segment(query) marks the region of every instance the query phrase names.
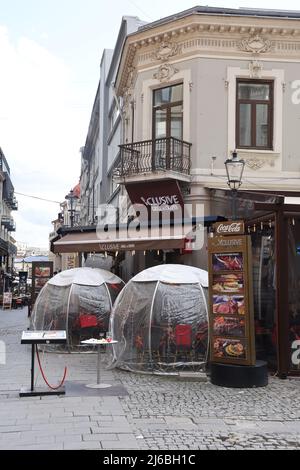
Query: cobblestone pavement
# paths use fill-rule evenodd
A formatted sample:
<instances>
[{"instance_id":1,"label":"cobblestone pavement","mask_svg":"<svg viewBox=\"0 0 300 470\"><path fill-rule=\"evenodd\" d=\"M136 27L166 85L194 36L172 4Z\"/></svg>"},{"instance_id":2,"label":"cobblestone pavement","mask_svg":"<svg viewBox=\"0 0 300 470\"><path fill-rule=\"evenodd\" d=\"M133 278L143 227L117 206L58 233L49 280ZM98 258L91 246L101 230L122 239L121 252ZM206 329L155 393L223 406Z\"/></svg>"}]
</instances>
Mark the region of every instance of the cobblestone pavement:
<instances>
[{"instance_id":1,"label":"cobblestone pavement","mask_svg":"<svg viewBox=\"0 0 300 470\"><path fill-rule=\"evenodd\" d=\"M214 386L208 382L194 382L175 378L135 374L118 370L102 372L102 380L117 385L122 385L129 391L127 396L108 396L105 391L98 396L52 396L19 398L19 391L22 386L28 386L30 379L30 347L20 344L21 331L27 328L27 310L0 311L0 339L6 343L6 364L2 364L0 354L0 449L125 449L170 450L223 449L300 449L300 407L299 402L300 380L292 379L283 381L272 377L267 387L254 389L230 389ZM47 377L54 384L59 381L66 363L68 367L68 381L87 383L95 381L96 369L96 354L45 354L42 358ZM39 377L36 385L43 385Z\"/></svg>"}]
</instances>

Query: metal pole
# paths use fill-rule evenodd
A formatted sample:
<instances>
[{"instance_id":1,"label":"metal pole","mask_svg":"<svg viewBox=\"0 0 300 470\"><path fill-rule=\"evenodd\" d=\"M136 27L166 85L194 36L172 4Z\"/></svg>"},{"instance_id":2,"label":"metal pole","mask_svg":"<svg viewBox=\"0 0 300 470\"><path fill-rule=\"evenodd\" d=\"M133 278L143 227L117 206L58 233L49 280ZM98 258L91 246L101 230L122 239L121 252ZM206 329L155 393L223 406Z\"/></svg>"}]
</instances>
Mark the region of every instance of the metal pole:
<instances>
[{"instance_id":1,"label":"metal pole","mask_svg":"<svg viewBox=\"0 0 300 470\"><path fill-rule=\"evenodd\" d=\"M70 207L71 205L70 213L70 217L71 227L73 227L73 197L70 197Z\"/></svg>"},{"instance_id":2,"label":"metal pole","mask_svg":"<svg viewBox=\"0 0 300 470\"><path fill-rule=\"evenodd\" d=\"M31 360L31 391L35 390L34 389L34 367L35 351L35 347L36 347L35 343L32 343Z\"/></svg>"},{"instance_id":3,"label":"metal pole","mask_svg":"<svg viewBox=\"0 0 300 470\"><path fill-rule=\"evenodd\" d=\"M98 348L97 361L97 384L100 384L100 372L101 356L100 358L101 352L101 346L102 345L98 344Z\"/></svg>"},{"instance_id":4,"label":"metal pole","mask_svg":"<svg viewBox=\"0 0 300 470\"><path fill-rule=\"evenodd\" d=\"M232 219L235 220L237 219L237 189L232 189Z\"/></svg>"}]
</instances>

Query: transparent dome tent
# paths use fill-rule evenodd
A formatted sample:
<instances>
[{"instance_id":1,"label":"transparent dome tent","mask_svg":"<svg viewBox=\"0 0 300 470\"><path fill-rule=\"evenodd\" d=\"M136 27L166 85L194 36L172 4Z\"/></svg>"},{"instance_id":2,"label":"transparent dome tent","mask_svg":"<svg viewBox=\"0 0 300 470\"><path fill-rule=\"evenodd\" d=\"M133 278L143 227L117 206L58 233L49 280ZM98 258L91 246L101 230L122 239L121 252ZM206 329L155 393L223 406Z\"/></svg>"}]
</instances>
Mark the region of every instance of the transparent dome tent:
<instances>
[{"instance_id":1,"label":"transparent dome tent","mask_svg":"<svg viewBox=\"0 0 300 470\"><path fill-rule=\"evenodd\" d=\"M110 330L116 343L111 347L110 367L117 367L136 372L164 374L177 373L182 369L196 371L203 369L207 363L208 345L208 319L207 302L208 272L191 266L171 264L173 265L161 265L144 270L129 281L119 295L112 312L110 319Z\"/></svg>"},{"instance_id":2,"label":"transparent dome tent","mask_svg":"<svg viewBox=\"0 0 300 470\"><path fill-rule=\"evenodd\" d=\"M109 327L109 319L113 304L124 285L123 281L111 272L101 269L82 267L67 270L59 273L49 280L38 295L31 316L31 327L35 330L67 330L67 347L59 345L50 345L45 349L52 350L84 351L80 341L93 337L98 338L101 333L105 334Z\"/></svg>"}]
</instances>

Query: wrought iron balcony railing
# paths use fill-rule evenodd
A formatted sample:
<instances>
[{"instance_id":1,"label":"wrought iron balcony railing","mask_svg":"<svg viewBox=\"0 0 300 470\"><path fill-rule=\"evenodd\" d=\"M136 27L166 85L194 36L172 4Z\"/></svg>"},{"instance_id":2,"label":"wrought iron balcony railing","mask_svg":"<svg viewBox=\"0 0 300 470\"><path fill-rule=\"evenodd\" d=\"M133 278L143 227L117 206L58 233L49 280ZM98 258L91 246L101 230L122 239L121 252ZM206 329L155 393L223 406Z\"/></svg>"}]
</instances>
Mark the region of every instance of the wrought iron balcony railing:
<instances>
[{"instance_id":1,"label":"wrought iron balcony railing","mask_svg":"<svg viewBox=\"0 0 300 470\"><path fill-rule=\"evenodd\" d=\"M114 171L114 178L132 176L159 171L170 171L180 173L186 175L190 175L190 156L191 144L187 142L170 137L131 143L130 144L120 145L120 160L118 165Z\"/></svg>"},{"instance_id":2,"label":"wrought iron balcony railing","mask_svg":"<svg viewBox=\"0 0 300 470\"><path fill-rule=\"evenodd\" d=\"M15 222L13 218L9 216L2 216L1 223L8 231L16 231L16 226Z\"/></svg>"},{"instance_id":3,"label":"wrought iron balcony railing","mask_svg":"<svg viewBox=\"0 0 300 470\"><path fill-rule=\"evenodd\" d=\"M18 202L14 194L12 193L7 194L9 195L3 195L3 199L11 210L18 210Z\"/></svg>"}]
</instances>

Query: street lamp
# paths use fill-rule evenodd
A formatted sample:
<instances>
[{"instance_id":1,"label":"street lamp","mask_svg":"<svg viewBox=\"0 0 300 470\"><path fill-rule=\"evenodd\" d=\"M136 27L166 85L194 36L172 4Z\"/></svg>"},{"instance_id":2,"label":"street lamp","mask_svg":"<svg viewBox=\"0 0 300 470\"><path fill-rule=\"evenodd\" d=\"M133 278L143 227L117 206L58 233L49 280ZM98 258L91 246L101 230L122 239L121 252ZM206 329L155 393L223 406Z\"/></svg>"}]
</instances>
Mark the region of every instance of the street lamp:
<instances>
[{"instance_id":1,"label":"street lamp","mask_svg":"<svg viewBox=\"0 0 300 470\"><path fill-rule=\"evenodd\" d=\"M65 198L68 202L68 206L69 206L68 212L70 212L70 224L72 228L74 225L74 211L75 213L74 203L78 198L78 197L74 192L72 188L69 193L69 194L66 195Z\"/></svg>"},{"instance_id":2,"label":"street lamp","mask_svg":"<svg viewBox=\"0 0 300 470\"><path fill-rule=\"evenodd\" d=\"M239 158L235 150L232 154L232 158L228 158L225 162L226 171L227 175L227 183L230 188L232 192L232 220L236 220L237 213L236 202L237 196L237 192L242 183L242 177L245 165L245 161Z\"/></svg>"}]
</instances>

